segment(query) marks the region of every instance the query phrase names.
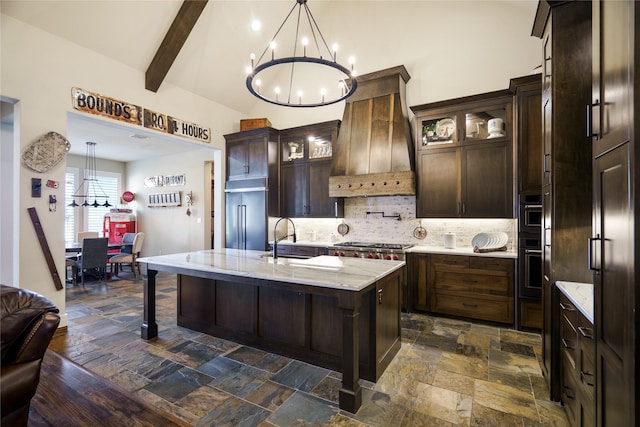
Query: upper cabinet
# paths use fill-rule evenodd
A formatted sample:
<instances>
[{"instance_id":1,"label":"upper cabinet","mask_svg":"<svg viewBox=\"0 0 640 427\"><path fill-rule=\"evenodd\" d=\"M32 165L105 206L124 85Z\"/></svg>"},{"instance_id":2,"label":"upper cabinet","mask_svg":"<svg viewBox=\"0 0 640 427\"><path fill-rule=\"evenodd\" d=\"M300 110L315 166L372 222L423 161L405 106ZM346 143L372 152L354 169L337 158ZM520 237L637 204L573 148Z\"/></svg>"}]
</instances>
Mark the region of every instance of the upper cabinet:
<instances>
[{"instance_id":1,"label":"upper cabinet","mask_svg":"<svg viewBox=\"0 0 640 427\"><path fill-rule=\"evenodd\" d=\"M273 177L273 172L276 172L275 178L277 178L277 154L279 137L278 131L272 128L267 127L225 135L227 156L227 180L233 180L255 178L266 178Z\"/></svg>"},{"instance_id":2,"label":"upper cabinet","mask_svg":"<svg viewBox=\"0 0 640 427\"><path fill-rule=\"evenodd\" d=\"M332 217L343 216L343 198L329 197L329 178L331 170L332 157L341 121L332 121L282 130L280 137L280 177L281 215L292 217Z\"/></svg>"},{"instance_id":3,"label":"upper cabinet","mask_svg":"<svg viewBox=\"0 0 640 427\"><path fill-rule=\"evenodd\" d=\"M542 80L541 73L512 79L509 87L514 94L514 139L517 149L518 191L519 195L528 194L541 194L542 181Z\"/></svg>"},{"instance_id":4,"label":"upper cabinet","mask_svg":"<svg viewBox=\"0 0 640 427\"><path fill-rule=\"evenodd\" d=\"M512 127L512 94L508 89L489 93L411 107L415 115L416 131L416 167L418 187L416 201L417 217L440 217L513 218L513 150Z\"/></svg>"}]
</instances>

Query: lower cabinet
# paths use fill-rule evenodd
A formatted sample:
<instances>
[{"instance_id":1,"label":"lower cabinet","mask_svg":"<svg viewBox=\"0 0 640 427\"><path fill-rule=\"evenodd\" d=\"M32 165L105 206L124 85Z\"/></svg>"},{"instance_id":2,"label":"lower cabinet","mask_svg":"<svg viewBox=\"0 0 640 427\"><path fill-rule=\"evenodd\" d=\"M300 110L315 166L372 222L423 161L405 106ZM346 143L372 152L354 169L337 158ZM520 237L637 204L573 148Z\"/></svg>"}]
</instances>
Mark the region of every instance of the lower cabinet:
<instances>
[{"instance_id":1,"label":"lower cabinet","mask_svg":"<svg viewBox=\"0 0 640 427\"><path fill-rule=\"evenodd\" d=\"M570 423L574 426L596 426L595 401L596 393L594 325L580 312L564 293L560 292L559 316L560 320L561 378L561 400Z\"/></svg>"},{"instance_id":2,"label":"lower cabinet","mask_svg":"<svg viewBox=\"0 0 640 427\"><path fill-rule=\"evenodd\" d=\"M177 285L177 322L180 326L296 359L337 371L343 371L343 345L350 340L344 337L344 303L354 297L337 289L308 286L248 278L241 279L229 276L219 279L197 277L179 274ZM380 279L368 290L362 294L358 317L360 378L376 382L399 350L401 345L400 300L405 268L395 271Z\"/></svg>"},{"instance_id":3,"label":"lower cabinet","mask_svg":"<svg viewBox=\"0 0 640 427\"><path fill-rule=\"evenodd\" d=\"M441 314L499 323L514 324L515 259L473 256L431 254L412 254L409 264L412 308Z\"/></svg>"},{"instance_id":4,"label":"lower cabinet","mask_svg":"<svg viewBox=\"0 0 640 427\"><path fill-rule=\"evenodd\" d=\"M526 298L520 298L518 304L518 313L519 319L518 324L520 329L540 331L542 327L542 303L538 300Z\"/></svg>"}]
</instances>

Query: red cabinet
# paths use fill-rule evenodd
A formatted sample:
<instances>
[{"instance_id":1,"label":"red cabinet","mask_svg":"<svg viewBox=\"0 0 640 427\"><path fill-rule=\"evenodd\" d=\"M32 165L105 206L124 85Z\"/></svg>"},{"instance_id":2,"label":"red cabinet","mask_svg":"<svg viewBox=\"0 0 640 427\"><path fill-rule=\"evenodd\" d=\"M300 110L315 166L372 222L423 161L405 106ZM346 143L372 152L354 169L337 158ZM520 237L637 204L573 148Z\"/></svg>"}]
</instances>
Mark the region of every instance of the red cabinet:
<instances>
[{"instance_id":1,"label":"red cabinet","mask_svg":"<svg viewBox=\"0 0 640 427\"><path fill-rule=\"evenodd\" d=\"M111 212L106 214L105 214L103 222L103 236L109 238L108 242L111 244L117 244L122 243L122 239L125 233L136 233L136 218L134 214L121 212Z\"/></svg>"}]
</instances>

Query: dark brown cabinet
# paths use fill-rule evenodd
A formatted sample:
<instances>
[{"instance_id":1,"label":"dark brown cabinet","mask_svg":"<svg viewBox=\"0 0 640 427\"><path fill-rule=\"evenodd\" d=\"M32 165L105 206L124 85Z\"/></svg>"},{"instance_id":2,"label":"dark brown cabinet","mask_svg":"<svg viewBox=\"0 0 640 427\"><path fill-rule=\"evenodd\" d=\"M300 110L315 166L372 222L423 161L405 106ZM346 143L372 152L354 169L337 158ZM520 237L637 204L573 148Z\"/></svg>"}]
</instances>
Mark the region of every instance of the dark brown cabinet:
<instances>
[{"instance_id":1,"label":"dark brown cabinet","mask_svg":"<svg viewBox=\"0 0 640 427\"><path fill-rule=\"evenodd\" d=\"M566 413L572 425L585 427L596 425L595 408L595 397L596 389L594 325L570 300L564 293L559 292L560 347L562 376L561 399Z\"/></svg>"},{"instance_id":2,"label":"dark brown cabinet","mask_svg":"<svg viewBox=\"0 0 640 427\"><path fill-rule=\"evenodd\" d=\"M517 320L516 324L519 329L528 329L540 331L542 327L542 273L541 258L542 172L542 78L540 73L512 79L510 83L510 88L514 94L514 137L517 156L518 223L518 249L519 255L518 264Z\"/></svg>"},{"instance_id":3,"label":"dark brown cabinet","mask_svg":"<svg viewBox=\"0 0 640 427\"><path fill-rule=\"evenodd\" d=\"M233 281L228 280L229 276L214 274L207 278L178 274L177 285L178 325L194 330L290 357L327 368L344 372L345 368L343 347L349 344L349 337L343 337L344 327L343 319L346 301L355 298L342 290L235 276ZM400 307L401 285L404 272L403 268L393 272L370 285L359 297L359 313L356 317L359 340L354 343L359 363L360 378L376 382L399 350L401 343Z\"/></svg>"},{"instance_id":4,"label":"dark brown cabinet","mask_svg":"<svg viewBox=\"0 0 640 427\"><path fill-rule=\"evenodd\" d=\"M637 61L640 42L640 12L637 1L593 1L593 86L591 102L591 132L593 136L594 168L593 232L590 265L594 271L595 299L597 398L596 413L598 426L626 425L631 426L640 424L640 365L637 358L640 348L639 320L640 304L640 276L637 269L640 246L636 219L639 213L635 209L639 195L638 186L638 174L634 172L638 162L637 142L640 123L637 111L639 89Z\"/></svg>"},{"instance_id":5,"label":"dark brown cabinet","mask_svg":"<svg viewBox=\"0 0 640 427\"><path fill-rule=\"evenodd\" d=\"M556 346L559 320L555 314L552 292L555 281L591 282L591 275L586 262L588 255L587 241L591 234L592 181L591 176L592 164L591 145L586 133L585 107L590 103L591 81L591 4L587 2L549 2L543 1L539 3L532 33L542 40L542 178L542 230L543 374L549 385L552 400L560 400L559 363L561 354Z\"/></svg>"},{"instance_id":6,"label":"dark brown cabinet","mask_svg":"<svg viewBox=\"0 0 640 427\"><path fill-rule=\"evenodd\" d=\"M411 311L414 309L421 311L429 311L428 289L430 264L430 254L409 253L407 257L408 271L408 310Z\"/></svg>"},{"instance_id":7,"label":"dark brown cabinet","mask_svg":"<svg viewBox=\"0 0 640 427\"><path fill-rule=\"evenodd\" d=\"M270 174L277 170L276 154L278 149L278 144L279 138L277 130L270 128L261 128L252 130L225 135L227 158L227 180L232 180L256 178L268 178Z\"/></svg>"},{"instance_id":8,"label":"dark brown cabinet","mask_svg":"<svg viewBox=\"0 0 640 427\"><path fill-rule=\"evenodd\" d=\"M512 110L512 96L510 91L498 91L485 94L411 107L418 124L416 134L416 153L417 187L416 208L418 217L513 218L513 187Z\"/></svg>"},{"instance_id":9,"label":"dark brown cabinet","mask_svg":"<svg viewBox=\"0 0 640 427\"><path fill-rule=\"evenodd\" d=\"M292 217L338 217L343 216L343 199L329 197L329 178L331 170L333 148L336 142L340 121L332 121L283 130L280 135L281 153L280 167L281 215Z\"/></svg>"},{"instance_id":10,"label":"dark brown cabinet","mask_svg":"<svg viewBox=\"0 0 640 427\"><path fill-rule=\"evenodd\" d=\"M540 194L542 185L542 94L542 78L540 74L511 79L510 87L514 95L514 114L515 132L514 137L517 154L518 174L518 194Z\"/></svg>"}]
</instances>

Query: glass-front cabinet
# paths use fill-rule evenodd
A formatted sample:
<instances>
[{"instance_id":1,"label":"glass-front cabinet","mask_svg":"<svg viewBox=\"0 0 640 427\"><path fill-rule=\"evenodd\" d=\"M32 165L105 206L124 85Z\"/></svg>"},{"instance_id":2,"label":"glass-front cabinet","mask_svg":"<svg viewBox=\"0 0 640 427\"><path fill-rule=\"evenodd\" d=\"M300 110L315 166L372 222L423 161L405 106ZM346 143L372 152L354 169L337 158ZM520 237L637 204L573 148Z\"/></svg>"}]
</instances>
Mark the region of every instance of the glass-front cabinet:
<instances>
[{"instance_id":1,"label":"glass-front cabinet","mask_svg":"<svg viewBox=\"0 0 640 427\"><path fill-rule=\"evenodd\" d=\"M305 135L297 135L288 133L284 130L281 136L281 162L286 163L298 160L312 160L316 159L323 160L331 160L333 148L332 141L333 136L331 132L327 132L318 134L311 132Z\"/></svg>"},{"instance_id":2,"label":"glass-front cabinet","mask_svg":"<svg viewBox=\"0 0 640 427\"><path fill-rule=\"evenodd\" d=\"M459 112L423 117L421 123L421 144L420 148L424 149L431 148L441 148L447 146L456 146L463 142L479 141L507 137L508 133L507 125L509 121L506 108L497 106L496 108L473 108Z\"/></svg>"},{"instance_id":3,"label":"glass-front cabinet","mask_svg":"<svg viewBox=\"0 0 640 427\"><path fill-rule=\"evenodd\" d=\"M513 196L512 92L505 90L410 107L415 114L416 158L416 176L418 191L416 198L416 217L435 218L512 218L514 213L512 204Z\"/></svg>"},{"instance_id":4,"label":"glass-front cabinet","mask_svg":"<svg viewBox=\"0 0 640 427\"><path fill-rule=\"evenodd\" d=\"M328 182L331 170L333 146L337 141L337 137L340 121L332 121L282 130L280 136L280 186L281 212L282 216L297 217L334 217L343 215L343 200L329 197L328 190Z\"/></svg>"}]
</instances>

